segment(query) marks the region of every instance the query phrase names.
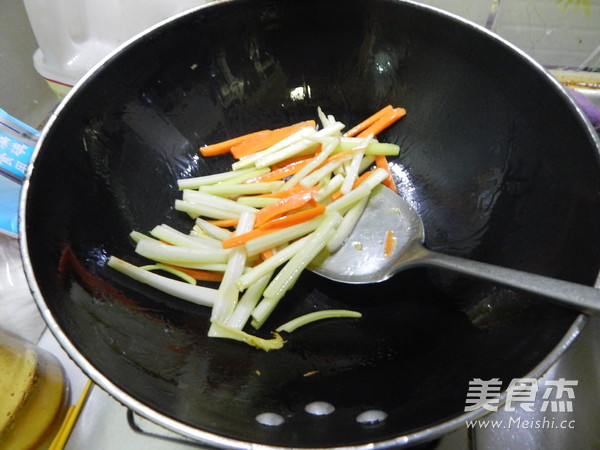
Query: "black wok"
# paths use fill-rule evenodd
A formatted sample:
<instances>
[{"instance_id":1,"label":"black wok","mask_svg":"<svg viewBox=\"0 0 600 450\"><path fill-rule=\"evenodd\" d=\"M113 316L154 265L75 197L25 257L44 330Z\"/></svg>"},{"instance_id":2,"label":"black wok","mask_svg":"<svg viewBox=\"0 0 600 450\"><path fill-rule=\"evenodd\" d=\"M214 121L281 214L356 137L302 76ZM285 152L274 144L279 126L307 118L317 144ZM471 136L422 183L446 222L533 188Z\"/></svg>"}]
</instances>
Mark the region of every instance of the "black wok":
<instances>
[{"instance_id":1,"label":"black wok","mask_svg":"<svg viewBox=\"0 0 600 450\"><path fill-rule=\"evenodd\" d=\"M21 210L21 243L29 282L46 321L67 352L97 384L134 411L180 433L211 445L249 448L251 443L291 447L365 446L373 442L388 446L426 441L464 424L466 392L471 379L500 378L505 389L513 378L539 375L558 357L586 320L582 316L529 295L439 271L414 269L378 285L343 286L306 273L264 328L268 330L301 313L324 308L349 308L362 311L363 319L322 322L290 334L284 350L266 353L235 342L206 338L210 311L137 284L104 266L111 253L141 265L127 234L133 229L145 232L162 221L186 230L190 220L173 209L177 179L224 170L232 163L226 156L206 160L198 156L198 146L262 128L275 127L315 117L318 106L350 126L388 103L406 108L409 114L379 139L400 144L402 153L391 163L400 192L416 205L424 221L430 247L441 251L585 284L592 285L600 268L598 138L564 90L536 64L506 43L475 26L427 7L393 0L235 0L216 3L172 19L122 47L81 81L51 118L39 143L25 186ZM336 408L332 414L317 417L303 411L307 403L324 400ZM366 425L355 421L359 413L373 409L388 413L382 423ZM286 422L269 428L254 419L265 411L280 414Z\"/></svg>"}]
</instances>

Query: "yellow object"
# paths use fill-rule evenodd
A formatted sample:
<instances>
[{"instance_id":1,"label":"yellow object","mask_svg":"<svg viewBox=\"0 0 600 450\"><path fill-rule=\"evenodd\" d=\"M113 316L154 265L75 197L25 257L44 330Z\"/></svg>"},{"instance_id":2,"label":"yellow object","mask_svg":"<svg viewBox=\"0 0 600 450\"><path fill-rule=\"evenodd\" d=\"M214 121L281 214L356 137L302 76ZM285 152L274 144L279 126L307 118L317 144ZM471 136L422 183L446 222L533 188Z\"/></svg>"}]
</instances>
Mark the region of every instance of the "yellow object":
<instances>
[{"instance_id":1,"label":"yellow object","mask_svg":"<svg viewBox=\"0 0 600 450\"><path fill-rule=\"evenodd\" d=\"M89 395L90 390L93 385L90 379L88 380L76 404L69 407L67 414L58 432L55 436L48 450L62 450L67 442L72 430Z\"/></svg>"},{"instance_id":2,"label":"yellow object","mask_svg":"<svg viewBox=\"0 0 600 450\"><path fill-rule=\"evenodd\" d=\"M69 397L68 382L61 364L54 355L4 331L0 331L0 400L0 450L43 449L47 448L65 416Z\"/></svg>"}]
</instances>

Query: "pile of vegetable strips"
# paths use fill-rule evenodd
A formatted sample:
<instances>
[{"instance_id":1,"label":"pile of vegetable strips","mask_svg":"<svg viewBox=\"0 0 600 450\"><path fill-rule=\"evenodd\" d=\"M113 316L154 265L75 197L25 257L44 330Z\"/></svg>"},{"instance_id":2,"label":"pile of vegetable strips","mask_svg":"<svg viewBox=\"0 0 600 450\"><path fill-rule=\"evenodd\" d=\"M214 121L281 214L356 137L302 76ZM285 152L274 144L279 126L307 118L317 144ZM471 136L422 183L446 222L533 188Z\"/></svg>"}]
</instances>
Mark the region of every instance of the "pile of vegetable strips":
<instances>
[{"instance_id":1,"label":"pile of vegetable strips","mask_svg":"<svg viewBox=\"0 0 600 450\"><path fill-rule=\"evenodd\" d=\"M154 263L139 267L113 256L107 261L109 266L141 282L179 298L212 308L209 336L235 339L264 350L280 349L284 343L279 331L291 332L303 325L325 318L360 317L360 313L347 310L315 311L279 326L268 340L243 330L249 325L257 331L311 262L324 252L333 253L342 246L360 217L374 188L382 183L395 190L386 156L398 155L399 147L394 144L377 142L376 136L405 115L406 110L388 105L344 133L345 125L318 108L319 127L314 119L273 130L259 131L200 148L203 157L230 154L235 160L230 171L210 175L177 180L182 198L175 201L175 209L189 215L194 222L190 230L182 232L166 224L159 224L147 234L134 230L130 235L135 243L135 252ZM220 283L214 288L197 284L198 281Z\"/></svg>"}]
</instances>

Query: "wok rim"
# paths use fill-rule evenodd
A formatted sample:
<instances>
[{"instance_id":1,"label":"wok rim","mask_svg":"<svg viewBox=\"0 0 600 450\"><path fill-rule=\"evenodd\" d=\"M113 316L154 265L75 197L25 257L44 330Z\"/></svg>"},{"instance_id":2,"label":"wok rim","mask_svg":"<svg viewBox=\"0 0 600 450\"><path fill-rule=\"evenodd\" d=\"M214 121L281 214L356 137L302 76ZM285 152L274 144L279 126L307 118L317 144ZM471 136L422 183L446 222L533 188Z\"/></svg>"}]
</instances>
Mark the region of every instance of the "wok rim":
<instances>
[{"instance_id":1,"label":"wok rim","mask_svg":"<svg viewBox=\"0 0 600 450\"><path fill-rule=\"evenodd\" d=\"M59 325L51 311L48 307L38 285L29 255L26 228L26 207L30 180L35 168L35 161L43 146L47 135L55 122L72 98L77 96L78 92L115 57L137 42L161 28L186 16L196 14L200 11L224 3L233 3L237 0L221 0L217 2L206 3L182 12L163 20L130 38L110 52L90 69L73 87L50 115L41 133L34 150L24 179L19 202L18 218L19 230L18 238L23 267L27 281L35 302L46 324L63 349L73 361L94 383L128 409L146 419L184 437L192 439L200 443L222 448L251 449L297 448L306 450L310 447L284 447L261 444L230 438L187 425L160 413L136 399L113 383L96 368L88 360L74 345ZM571 111L585 127L591 140L596 144L597 156L600 156L600 136L596 132L582 109L564 86L539 63L526 53L505 39L482 26L455 14L436 7L419 3L413 0L389 0L398 3L404 3L451 19L484 35L513 52L548 81L570 105ZM362 450L377 448L390 448L429 442L439 438L465 425L465 421L477 419L489 413L481 408L414 432L383 441L368 443L359 445L326 447ZM582 332L588 321L587 314L580 313L559 342L525 377L539 379L555 364ZM507 395L505 390L500 397L500 405L505 402ZM600 288L600 269L594 286Z\"/></svg>"}]
</instances>

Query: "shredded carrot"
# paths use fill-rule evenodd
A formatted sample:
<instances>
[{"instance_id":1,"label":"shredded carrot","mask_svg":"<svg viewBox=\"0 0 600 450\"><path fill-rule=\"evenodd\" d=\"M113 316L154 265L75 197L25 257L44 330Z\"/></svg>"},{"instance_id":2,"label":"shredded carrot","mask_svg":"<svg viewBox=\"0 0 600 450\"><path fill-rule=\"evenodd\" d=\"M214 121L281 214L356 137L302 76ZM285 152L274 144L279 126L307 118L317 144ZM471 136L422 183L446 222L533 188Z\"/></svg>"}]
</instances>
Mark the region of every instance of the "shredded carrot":
<instances>
[{"instance_id":1,"label":"shredded carrot","mask_svg":"<svg viewBox=\"0 0 600 450\"><path fill-rule=\"evenodd\" d=\"M272 249L268 249L261 252L260 255L262 259L262 260L266 260L270 258L274 255L274 253Z\"/></svg>"},{"instance_id":2,"label":"shredded carrot","mask_svg":"<svg viewBox=\"0 0 600 450\"><path fill-rule=\"evenodd\" d=\"M263 132L264 131L258 131L243 135L220 142L206 146L200 147L199 151L203 156L208 157L228 153L233 146L253 137L254 136Z\"/></svg>"},{"instance_id":3,"label":"shredded carrot","mask_svg":"<svg viewBox=\"0 0 600 450\"><path fill-rule=\"evenodd\" d=\"M331 195L331 200L334 201L343 196L344 194L340 191L339 190L335 192Z\"/></svg>"},{"instance_id":4,"label":"shredded carrot","mask_svg":"<svg viewBox=\"0 0 600 450\"><path fill-rule=\"evenodd\" d=\"M206 221L216 226L223 228L229 228L237 226L239 218L235 218L233 219L222 219L208 220Z\"/></svg>"},{"instance_id":5,"label":"shredded carrot","mask_svg":"<svg viewBox=\"0 0 600 450\"><path fill-rule=\"evenodd\" d=\"M321 148L321 144L319 144L315 153L311 155L299 155L291 157L276 163L271 166L271 170L276 170L286 166L293 163L314 158Z\"/></svg>"},{"instance_id":6,"label":"shredded carrot","mask_svg":"<svg viewBox=\"0 0 600 450\"><path fill-rule=\"evenodd\" d=\"M262 224L257 228L263 230L275 228L283 228L301 223L307 221L324 213L327 208L323 205L319 204L309 209L296 212L276 218Z\"/></svg>"},{"instance_id":7,"label":"shredded carrot","mask_svg":"<svg viewBox=\"0 0 600 450\"><path fill-rule=\"evenodd\" d=\"M398 192L395 184L393 181L391 171L387 159L384 155L375 155L375 162L376 166L383 169L387 171L389 175L382 183L387 187L395 192Z\"/></svg>"},{"instance_id":8,"label":"shredded carrot","mask_svg":"<svg viewBox=\"0 0 600 450\"><path fill-rule=\"evenodd\" d=\"M222 247L225 249L234 247L239 246L244 244L250 240L273 232L277 229L276 228L264 230L255 228L255 229L245 233L231 237L222 241Z\"/></svg>"},{"instance_id":9,"label":"shredded carrot","mask_svg":"<svg viewBox=\"0 0 600 450\"><path fill-rule=\"evenodd\" d=\"M161 263L166 266L171 267L184 273L199 281L212 281L217 282L222 280L223 274L221 273L205 270L194 269L182 267L176 265L165 263Z\"/></svg>"},{"instance_id":10,"label":"shredded carrot","mask_svg":"<svg viewBox=\"0 0 600 450\"><path fill-rule=\"evenodd\" d=\"M255 195L252 197L261 198L284 198L297 193L306 189L300 185L296 185L291 188L285 190L273 192L272 193L260 194Z\"/></svg>"},{"instance_id":11,"label":"shredded carrot","mask_svg":"<svg viewBox=\"0 0 600 450\"><path fill-rule=\"evenodd\" d=\"M392 111L381 116L373 123L357 135L357 137L366 137L371 134L376 136L377 135L397 121L406 115L406 110L403 108L394 108Z\"/></svg>"},{"instance_id":12,"label":"shredded carrot","mask_svg":"<svg viewBox=\"0 0 600 450\"><path fill-rule=\"evenodd\" d=\"M344 134L345 137L351 137L355 136L362 131L371 125L381 117L381 116L386 114L394 108L390 105L388 105L383 108L360 123L345 133Z\"/></svg>"},{"instance_id":13,"label":"shredded carrot","mask_svg":"<svg viewBox=\"0 0 600 450\"><path fill-rule=\"evenodd\" d=\"M251 138L231 147L231 153L234 158L239 159L245 156L264 150L298 131L303 128L311 126L315 127L317 123L313 120L309 120L273 130L268 130L256 135Z\"/></svg>"},{"instance_id":14,"label":"shredded carrot","mask_svg":"<svg viewBox=\"0 0 600 450\"><path fill-rule=\"evenodd\" d=\"M313 187L303 189L286 197L282 198L278 201L261 209L256 213L255 222L255 228L259 227L262 224L277 217L284 215L307 204L313 197L317 189Z\"/></svg>"},{"instance_id":15,"label":"shredded carrot","mask_svg":"<svg viewBox=\"0 0 600 450\"><path fill-rule=\"evenodd\" d=\"M255 183L275 181L281 180L287 177L296 173L305 166L312 161L313 158L305 158L305 159L293 162L285 166L250 179L246 180L245 183Z\"/></svg>"},{"instance_id":16,"label":"shredded carrot","mask_svg":"<svg viewBox=\"0 0 600 450\"><path fill-rule=\"evenodd\" d=\"M390 256L393 252L397 241L394 235L394 234L393 230L387 230L385 235L384 246L384 255L386 258Z\"/></svg>"}]
</instances>

